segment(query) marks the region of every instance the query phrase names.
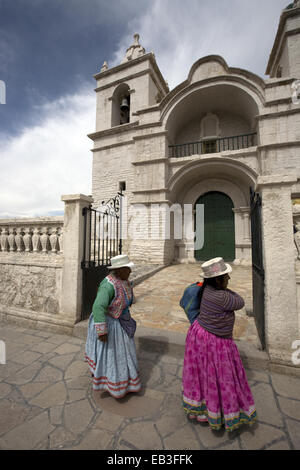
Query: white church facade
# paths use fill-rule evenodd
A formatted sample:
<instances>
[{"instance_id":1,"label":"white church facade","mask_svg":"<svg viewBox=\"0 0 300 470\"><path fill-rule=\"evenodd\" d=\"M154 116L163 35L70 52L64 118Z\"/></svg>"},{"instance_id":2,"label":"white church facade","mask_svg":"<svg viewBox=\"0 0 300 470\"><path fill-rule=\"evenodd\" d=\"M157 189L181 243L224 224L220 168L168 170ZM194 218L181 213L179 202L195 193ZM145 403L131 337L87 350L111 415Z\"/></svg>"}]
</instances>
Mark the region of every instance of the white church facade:
<instances>
[{"instance_id":1,"label":"white church facade","mask_svg":"<svg viewBox=\"0 0 300 470\"><path fill-rule=\"evenodd\" d=\"M124 247L132 259L139 263L168 264L174 262L197 262L220 256L232 263L250 265L252 248L250 210L250 187L261 196L262 238L265 278L266 329L272 340L268 347L272 356L290 362L290 342L300 330L300 268L298 275L297 236L293 234L300 226L300 38L300 1L295 1L282 11L276 36L266 69L267 80L246 70L230 67L222 57L214 55L201 58L193 64L187 74L186 80L170 91L158 67L153 53L147 53L140 44L138 35L134 35L134 43L128 48L121 64L110 69L105 61L96 76L96 130L88 136L94 141L92 191L95 208L121 190L126 197L127 223L131 223L143 207L144 213L138 229L146 235L132 236L132 232L127 236ZM153 217L153 208L159 208L161 215L166 217L174 206L183 214L186 206L192 208L192 228L176 237L172 223L170 237L150 236L160 232L161 218ZM200 204L204 207L203 246L195 246L196 210ZM289 318L284 317L289 304ZM177 218L172 210L173 221Z\"/></svg>"},{"instance_id":2,"label":"white church facade","mask_svg":"<svg viewBox=\"0 0 300 470\"><path fill-rule=\"evenodd\" d=\"M299 193L296 180L300 170L299 147L299 106L292 101L293 84L300 75L300 22L299 7L283 10L278 31L267 69L270 79L265 80L248 71L230 67L221 56L209 56L200 59L192 66L185 81L170 92L152 53L147 54L140 45L138 35L119 66L109 69L106 63L95 77L97 81L96 132L88 136L94 141L93 158L93 195L95 207L121 189L126 197L130 214L137 214L141 205L149 206L145 224L151 224L151 207L166 207L192 205L194 213L197 204L204 204L204 247L195 251L193 236L186 237L184 231L181 239L169 237L151 237L152 230L146 231L145 239L128 235L128 249L130 256L140 262L167 263L174 261L202 261L219 255L228 261L239 263L251 263L251 244L249 187L255 188L260 178L294 173L291 182L292 192L295 196Z\"/></svg>"}]
</instances>

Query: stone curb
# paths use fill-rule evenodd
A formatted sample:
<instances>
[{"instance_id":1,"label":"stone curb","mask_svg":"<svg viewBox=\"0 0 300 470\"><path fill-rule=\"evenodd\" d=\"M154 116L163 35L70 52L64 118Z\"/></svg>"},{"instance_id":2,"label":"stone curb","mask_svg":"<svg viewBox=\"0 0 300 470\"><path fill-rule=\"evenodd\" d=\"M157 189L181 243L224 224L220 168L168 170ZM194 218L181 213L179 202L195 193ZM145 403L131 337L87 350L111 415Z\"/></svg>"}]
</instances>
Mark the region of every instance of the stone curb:
<instances>
[{"instance_id":1,"label":"stone curb","mask_svg":"<svg viewBox=\"0 0 300 470\"><path fill-rule=\"evenodd\" d=\"M157 267L145 273L140 275L135 278L133 276L132 285L133 283L133 287L143 282L158 272L167 267L167 265L162 265Z\"/></svg>"}]
</instances>

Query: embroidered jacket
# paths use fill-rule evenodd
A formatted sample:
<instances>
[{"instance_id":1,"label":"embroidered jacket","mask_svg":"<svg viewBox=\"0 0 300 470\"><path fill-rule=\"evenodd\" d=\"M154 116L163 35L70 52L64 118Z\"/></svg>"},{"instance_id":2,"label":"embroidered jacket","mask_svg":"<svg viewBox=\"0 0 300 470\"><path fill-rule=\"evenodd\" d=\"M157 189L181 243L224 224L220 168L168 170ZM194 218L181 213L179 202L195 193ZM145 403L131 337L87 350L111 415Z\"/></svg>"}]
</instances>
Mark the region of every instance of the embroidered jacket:
<instances>
[{"instance_id":1,"label":"embroidered jacket","mask_svg":"<svg viewBox=\"0 0 300 470\"><path fill-rule=\"evenodd\" d=\"M128 299L131 300L133 296L132 288L129 281L123 281L117 278L113 274L109 274L100 284L95 301L94 302L92 310L95 326L98 335L103 335L107 333L107 329L106 316L107 314L114 318L119 318L123 311L127 306L125 291Z\"/></svg>"}]
</instances>

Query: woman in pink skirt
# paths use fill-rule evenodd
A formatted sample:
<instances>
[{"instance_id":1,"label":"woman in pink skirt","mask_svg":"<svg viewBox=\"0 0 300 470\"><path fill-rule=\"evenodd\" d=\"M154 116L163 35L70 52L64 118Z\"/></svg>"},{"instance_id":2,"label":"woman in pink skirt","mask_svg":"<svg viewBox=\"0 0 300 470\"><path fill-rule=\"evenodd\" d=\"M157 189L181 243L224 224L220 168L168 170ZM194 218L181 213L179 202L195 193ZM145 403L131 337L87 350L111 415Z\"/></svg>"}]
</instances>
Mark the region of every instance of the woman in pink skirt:
<instances>
[{"instance_id":1,"label":"woman in pink skirt","mask_svg":"<svg viewBox=\"0 0 300 470\"><path fill-rule=\"evenodd\" d=\"M208 422L212 429L219 430L224 424L226 431L232 431L244 423L252 424L256 419L256 411L254 401L237 347L232 338L235 316L234 311L243 308L244 300L236 293L227 288L228 283L232 269L222 258L215 258L202 265L204 281L200 296L200 313L189 329L186 340L183 374L183 405L185 413L191 418L203 422Z\"/></svg>"}]
</instances>

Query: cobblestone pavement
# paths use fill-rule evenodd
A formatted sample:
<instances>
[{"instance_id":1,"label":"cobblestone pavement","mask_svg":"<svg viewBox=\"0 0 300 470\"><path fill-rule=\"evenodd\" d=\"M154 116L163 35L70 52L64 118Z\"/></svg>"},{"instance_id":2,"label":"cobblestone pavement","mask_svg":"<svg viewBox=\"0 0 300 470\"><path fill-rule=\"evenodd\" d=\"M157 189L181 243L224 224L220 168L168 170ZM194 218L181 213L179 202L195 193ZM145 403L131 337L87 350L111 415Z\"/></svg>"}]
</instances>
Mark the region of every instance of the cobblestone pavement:
<instances>
[{"instance_id":1,"label":"cobblestone pavement","mask_svg":"<svg viewBox=\"0 0 300 470\"><path fill-rule=\"evenodd\" d=\"M36 449L149 450L246 449L300 449L300 379L260 370L247 369L247 375L256 403L258 414L258 421L252 429L245 426L229 435L223 431L213 432L205 425L187 421L181 406L181 380L183 359L182 354L168 348L168 344L160 343L159 347L153 348L151 342L147 343L147 337L137 339L137 347L143 390L138 394L131 394L119 401L112 398L106 393L93 392L87 364L83 362L84 339L0 323L0 339L6 343L6 364L0 364L0 449Z\"/></svg>"},{"instance_id":2,"label":"cobblestone pavement","mask_svg":"<svg viewBox=\"0 0 300 470\"><path fill-rule=\"evenodd\" d=\"M141 283L135 286L134 291L136 301L131 308L131 313L139 325L151 328L156 328L184 333L186 333L189 327L189 323L182 308L179 305L179 301L186 286L192 283L202 279L200 275L201 271L200 264L177 264L171 265L156 273L148 279ZM250 267L238 266L233 266L233 270L230 274L229 288L238 292L245 299L245 307L241 310L236 312L236 318L234 332L234 338L247 341L253 344L258 344L258 337L254 319L245 312L252 312L252 275ZM142 273L142 266L140 270Z\"/></svg>"}]
</instances>

